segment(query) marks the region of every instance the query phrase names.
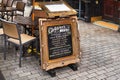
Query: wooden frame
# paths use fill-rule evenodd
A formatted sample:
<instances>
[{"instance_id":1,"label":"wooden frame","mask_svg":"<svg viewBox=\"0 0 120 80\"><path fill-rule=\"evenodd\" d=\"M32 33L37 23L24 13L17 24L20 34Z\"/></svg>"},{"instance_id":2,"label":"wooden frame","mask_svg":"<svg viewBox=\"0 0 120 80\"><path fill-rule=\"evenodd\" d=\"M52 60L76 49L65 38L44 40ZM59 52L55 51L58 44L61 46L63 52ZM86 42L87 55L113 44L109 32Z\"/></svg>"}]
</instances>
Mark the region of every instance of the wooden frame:
<instances>
[{"instance_id":1,"label":"wooden frame","mask_svg":"<svg viewBox=\"0 0 120 80\"><path fill-rule=\"evenodd\" d=\"M51 20L47 19L39 19L39 29L40 41L40 45L41 61L41 68L47 71L51 69L55 69L53 68L59 67L66 66L70 64L73 64L79 61L80 50L79 41L80 43L79 38L79 36L77 24L77 20L73 18L61 18L59 19L49 19ZM62 57L54 59L49 59L49 54L48 39L48 28L51 26L55 27L57 25L65 25L68 24L72 26L70 26L71 28L72 44L72 55Z\"/></svg>"},{"instance_id":2,"label":"wooden frame","mask_svg":"<svg viewBox=\"0 0 120 80\"><path fill-rule=\"evenodd\" d=\"M40 17L49 18L62 17L68 17L72 15L72 16L77 14L77 11L76 11L70 6L65 2L63 1L54 1L50 2L34 2L34 4L32 5L36 6L36 5L41 7L42 10L34 10L34 15ZM59 11L51 11L48 9L49 8L45 6L47 5L53 6L57 5L55 6L60 5L58 6L62 5L66 6L66 8L70 9L67 11L63 11L65 10L61 11L57 10ZM38 14L44 14L42 15L36 15ZM63 7L62 9L64 9Z\"/></svg>"}]
</instances>

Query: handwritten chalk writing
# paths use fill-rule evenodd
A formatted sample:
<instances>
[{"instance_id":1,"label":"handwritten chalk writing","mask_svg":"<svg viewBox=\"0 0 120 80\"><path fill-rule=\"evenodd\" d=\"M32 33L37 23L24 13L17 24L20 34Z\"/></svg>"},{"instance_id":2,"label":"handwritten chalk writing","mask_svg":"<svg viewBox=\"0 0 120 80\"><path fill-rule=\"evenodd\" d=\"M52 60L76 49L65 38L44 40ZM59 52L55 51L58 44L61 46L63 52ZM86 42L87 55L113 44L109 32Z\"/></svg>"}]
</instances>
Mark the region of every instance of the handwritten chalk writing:
<instances>
[{"instance_id":1,"label":"handwritten chalk writing","mask_svg":"<svg viewBox=\"0 0 120 80\"><path fill-rule=\"evenodd\" d=\"M48 43L49 55L49 59L54 59L63 57L67 56L72 55L73 50L71 49L73 49L72 46L72 38L71 25L69 24L63 24L65 25L61 25L49 26L47 30L48 34Z\"/></svg>"}]
</instances>

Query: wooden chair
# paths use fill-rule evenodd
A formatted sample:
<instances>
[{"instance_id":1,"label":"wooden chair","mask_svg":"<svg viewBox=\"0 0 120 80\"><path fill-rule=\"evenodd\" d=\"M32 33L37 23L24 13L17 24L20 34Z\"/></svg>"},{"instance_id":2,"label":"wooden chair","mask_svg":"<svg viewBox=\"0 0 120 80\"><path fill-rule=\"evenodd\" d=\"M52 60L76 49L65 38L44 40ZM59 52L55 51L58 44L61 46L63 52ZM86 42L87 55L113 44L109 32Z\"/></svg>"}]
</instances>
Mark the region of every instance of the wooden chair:
<instances>
[{"instance_id":1,"label":"wooden chair","mask_svg":"<svg viewBox=\"0 0 120 80\"><path fill-rule=\"evenodd\" d=\"M8 0L2 0L2 3L4 7L6 7Z\"/></svg>"},{"instance_id":2,"label":"wooden chair","mask_svg":"<svg viewBox=\"0 0 120 80\"><path fill-rule=\"evenodd\" d=\"M29 44L34 41L36 41L36 49L37 47L37 41L36 37L31 36L23 33L20 33L19 27L21 26L17 26L19 25L13 22L8 21L1 19L2 25L3 25L4 39L5 39L4 42L5 40L4 45L4 60L6 60L6 51L7 47L6 43L8 42L14 44L14 45L19 47L20 51L19 62L19 67L21 67L21 58L23 54L23 46L27 44Z\"/></svg>"},{"instance_id":3,"label":"wooden chair","mask_svg":"<svg viewBox=\"0 0 120 80\"><path fill-rule=\"evenodd\" d=\"M0 7L4 7L2 8L6 7L8 0L2 0L0 4ZM0 16L2 16L2 18L5 16L5 12L0 12Z\"/></svg>"},{"instance_id":4,"label":"wooden chair","mask_svg":"<svg viewBox=\"0 0 120 80\"><path fill-rule=\"evenodd\" d=\"M6 6L8 7L12 7L14 0L8 0Z\"/></svg>"},{"instance_id":5,"label":"wooden chair","mask_svg":"<svg viewBox=\"0 0 120 80\"><path fill-rule=\"evenodd\" d=\"M5 16L6 15L7 16L7 20L11 19L11 22L13 20L13 16L12 12L6 12ZM6 3L6 7L12 7L14 0L8 0L7 5Z\"/></svg>"},{"instance_id":6,"label":"wooden chair","mask_svg":"<svg viewBox=\"0 0 120 80\"><path fill-rule=\"evenodd\" d=\"M21 1L17 1L16 6L15 8L17 9L15 11L13 15L11 12L9 12L5 15L7 15L7 20L9 20L10 18L12 22L13 20L13 16L19 16L17 15L22 16L24 16L25 4L25 3ZM14 0L8 0L7 6L10 7L12 7ZM11 18L12 18L12 19L11 19Z\"/></svg>"},{"instance_id":7,"label":"wooden chair","mask_svg":"<svg viewBox=\"0 0 120 80\"><path fill-rule=\"evenodd\" d=\"M16 6L16 11L14 15L17 16L17 15L24 16L25 4L25 3L21 1L17 1Z\"/></svg>"},{"instance_id":8,"label":"wooden chair","mask_svg":"<svg viewBox=\"0 0 120 80\"><path fill-rule=\"evenodd\" d=\"M29 32L27 33L30 35L33 35L29 33L31 32L32 33L32 27L31 29L32 26L25 25L24 28L25 26L25 33ZM31 7L31 11L30 9L29 14L28 12L26 17L31 17L33 12L33 7Z\"/></svg>"}]
</instances>

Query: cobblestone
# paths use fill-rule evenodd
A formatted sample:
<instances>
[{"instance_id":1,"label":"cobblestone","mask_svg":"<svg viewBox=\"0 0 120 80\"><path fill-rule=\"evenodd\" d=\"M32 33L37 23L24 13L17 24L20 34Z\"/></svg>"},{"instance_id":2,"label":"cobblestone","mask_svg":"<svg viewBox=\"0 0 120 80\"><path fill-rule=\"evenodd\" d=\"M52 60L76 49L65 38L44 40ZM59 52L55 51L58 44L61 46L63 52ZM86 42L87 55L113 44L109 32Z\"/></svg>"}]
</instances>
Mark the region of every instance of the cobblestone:
<instances>
[{"instance_id":1,"label":"cobblestone","mask_svg":"<svg viewBox=\"0 0 120 80\"><path fill-rule=\"evenodd\" d=\"M76 80L85 80L89 79L85 76L80 77L76 78Z\"/></svg>"},{"instance_id":2,"label":"cobblestone","mask_svg":"<svg viewBox=\"0 0 120 80\"><path fill-rule=\"evenodd\" d=\"M81 72L83 73L79 73L76 75L81 76L85 76L89 74L86 72Z\"/></svg>"},{"instance_id":3,"label":"cobblestone","mask_svg":"<svg viewBox=\"0 0 120 80\"><path fill-rule=\"evenodd\" d=\"M23 72L25 73L20 73L19 75L20 77L32 75L31 74L30 72Z\"/></svg>"},{"instance_id":4,"label":"cobblestone","mask_svg":"<svg viewBox=\"0 0 120 80\"><path fill-rule=\"evenodd\" d=\"M94 78L86 79L89 80L97 80L97 79L93 77Z\"/></svg>"},{"instance_id":5,"label":"cobblestone","mask_svg":"<svg viewBox=\"0 0 120 80\"><path fill-rule=\"evenodd\" d=\"M72 76L68 76L67 79L70 80L74 80L79 77L76 75L70 75Z\"/></svg>"},{"instance_id":6,"label":"cobblestone","mask_svg":"<svg viewBox=\"0 0 120 80\"><path fill-rule=\"evenodd\" d=\"M96 73L92 73L88 75L85 77L92 78L96 76L98 75Z\"/></svg>"},{"instance_id":7,"label":"cobblestone","mask_svg":"<svg viewBox=\"0 0 120 80\"><path fill-rule=\"evenodd\" d=\"M98 75L106 73L106 71L104 70L100 70L102 71L98 71L96 72Z\"/></svg>"},{"instance_id":8,"label":"cobblestone","mask_svg":"<svg viewBox=\"0 0 120 80\"><path fill-rule=\"evenodd\" d=\"M18 57L15 58L13 55L15 54L12 52L12 48L9 48L9 51L7 55L7 60L3 60L3 53L2 48L3 46L1 37L0 40L0 69L6 79L7 80L120 80L120 34L119 32L104 28L94 25L91 23L87 23L83 21L79 20L79 24L80 40L80 46L82 54L81 55L81 59L79 63L78 61L78 71L74 71L68 67L64 67L56 69L56 75L55 77L51 77L48 73L40 68L38 61L33 57L27 58L22 60L22 66L20 69L18 65L19 61Z\"/></svg>"},{"instance_id":9,"label":"cobblestone","mask_svg":"<svg viewBox=\"0 0 120 80\"><path fill-rule=\"evenodd\" d=\"M105 79L107 80L115 80L119 79L115 76L111 76L107 78Z\"/></svg>"},{"instance_id":10,"label":"cobblestone","mask_svg":"<svg viewBox=\"0 0 120 80\"><path fill-rule=\"evenodd\" d=\"M58 78L64 78L70 76L70 74L66 73L62 73L64 74L60 74L59 73Z\"/></svg>"},{"instance_id":11,"label":"cobblestone","mask_svg":"<svg viewBox=\"0 0 120 80\"><path fill-rule=\"evenodd\" d=\"M106 75L104 74L102 74L95 77L99 80L105 80L106 79Z\"/></svg>"},{"instance_id":12,"label":"cobblestone","mask_svg":"<svg viewBox=\"0 0 120 80\"><path fill-rule=\"evenodd\" d=\"M34 78L41 76L38 74L33 74L27 77L30 79L31 77L31 79Z\"/></svg>"}]
</instances>

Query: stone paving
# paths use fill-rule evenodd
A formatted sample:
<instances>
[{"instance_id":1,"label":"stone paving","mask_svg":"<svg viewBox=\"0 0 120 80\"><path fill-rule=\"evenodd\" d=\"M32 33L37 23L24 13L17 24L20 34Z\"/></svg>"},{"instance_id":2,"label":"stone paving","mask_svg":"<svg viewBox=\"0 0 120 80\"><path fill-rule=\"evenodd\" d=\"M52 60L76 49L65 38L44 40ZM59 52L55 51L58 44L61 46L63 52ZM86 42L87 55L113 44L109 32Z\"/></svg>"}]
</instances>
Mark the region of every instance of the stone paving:
<instances>
[{"instance_id":1,"label":"stone paving","mask_svg":"<svg viewBox=\"0 0 120 80\"><path fill-rule=\"evenodd\" d=\"M72 70L68 67L63 67L56 69L56 77L51 77L48 73L41 69L39 65L39 61L34 57L23 58L22 62L22 66L23 67L19 68L18 63L18 57L13 53L13 49L10 45L9 50L9 51L7 55L7 60L3 60L3 48L2 37L0 37L0 69L2 72L6 80L120 80L120 40L120 34L119 32L104 28L94 25L90 23L87 23L83 21L79 20L78 23L79 24L80 40L81 52L82 52L81 56L81 60L78 64L78 71L74 71ZM28 12L27 10L26 12Z\"/></svg>"},{"instance_id":2,"label":"stone paving","mask_svg":"<svg viewBox=\"0 0 120 80\"><path fill-rule=\"evenodd\" d=\"M3 52L2 41L0 44L0 69L7 80L120 80L120 40L120 34L119 32L104 28L94 25L90 23L87 23L83 21L79 20L79 24L80 40L81 40L80 43L82 55L81 56L81 60L78 64L78 71L73 71L68 67L63 67L56 69L56 77L52 77L46 72L41 69L40 68L38 60L33 57L29 57L25 59L23 58L22 62L22 66L23 67L19 68L18 63L18 57L16 57L12 50L13 50L11 46L9 49L9 51L7 55L7 60L3 60ZM1 41L1 37L0 39Z\"/></svg>"}]
</instances>

